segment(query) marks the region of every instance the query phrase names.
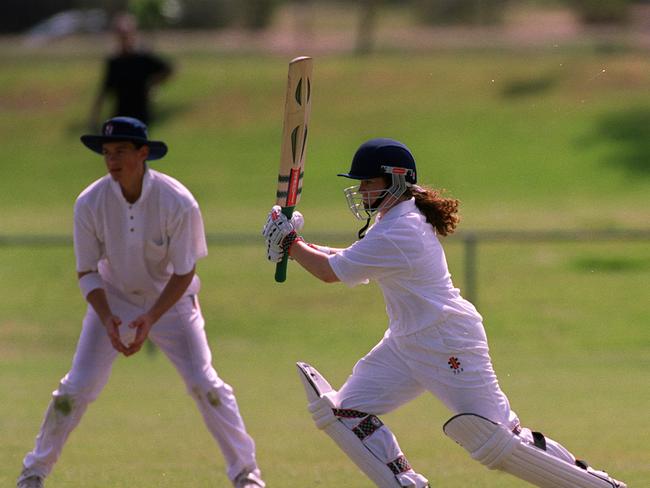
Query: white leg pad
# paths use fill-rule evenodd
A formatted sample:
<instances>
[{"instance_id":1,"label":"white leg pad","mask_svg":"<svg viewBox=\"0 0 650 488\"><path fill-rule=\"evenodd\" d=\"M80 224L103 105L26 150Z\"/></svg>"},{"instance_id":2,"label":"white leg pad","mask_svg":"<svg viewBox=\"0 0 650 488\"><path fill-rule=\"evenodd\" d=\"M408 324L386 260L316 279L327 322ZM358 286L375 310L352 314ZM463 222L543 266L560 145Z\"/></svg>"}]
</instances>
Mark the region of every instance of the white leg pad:
<instances>
[{"instance_id":1,"label":"white leg pad","mask_svg":"<svg viewBox=\"0 0 650 488\"><path fill-rule=\"evenodd\" d=\"M381 488L397 488L401 486L398 482L394 473L369 450L348 427L343 424L333 413L334 404L326 395L308 406L318 428L322 429L375 484Z\"/></svg>"},{"instance_id":2,"label":"white leg pad","mask_svg":"<svg viewBox=\"0 0 650 488\"><path fill-rule=\"evenodd\" d=\"M625 484L609 478L606 474L584 469L549 454L545 451L527 442L504 426L476 414L459 414L448 421L443 428L444 432L469 452L473 458L491 469L497 469L507 472L541 488L626 488Z\"/></svg>"},{"instance_id":3,"label":"white leg pad","mask_svg":"<svg viewBox=\"0 0 650 488\"><path fill-rule=\"evenodd\" d=\"M358 438L356 434L345 425L334 414L333 410L336 406L330 398L335 392L329 384L316 369L305 363L297 363L298 370L309 401L309 410L318 428L323 430L374 483L380 488L399 488L403 487L389 467L384 463ZM424 484L418 485L409 483L405 486L427 486Z\"/></svg>"}]
</instances>

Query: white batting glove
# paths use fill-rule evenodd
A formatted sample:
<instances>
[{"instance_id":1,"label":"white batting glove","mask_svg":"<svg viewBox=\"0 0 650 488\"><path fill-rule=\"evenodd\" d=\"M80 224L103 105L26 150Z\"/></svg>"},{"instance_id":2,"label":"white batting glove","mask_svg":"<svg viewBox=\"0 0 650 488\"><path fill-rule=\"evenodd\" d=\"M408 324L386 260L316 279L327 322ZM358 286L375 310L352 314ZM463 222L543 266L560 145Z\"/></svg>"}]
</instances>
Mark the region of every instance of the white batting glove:
<instances>
[{"instance_id":1,"label":"white batting glove","mask_svg":"<svg viewBox=\"0 0 650 488\"><path fill-rule=\"evenodd\" d=\"M267 245L267 259L272 262L277 263L281 262L283 258L284 254L284 249L280 246L271 244L269 241L266 241Z\"/></svg>"},{"instance_id":2,"label":"white batting glove","mask_svg":"<svg viewBox=\"0 0 650 488\"><path fill-rule=\"evenodd\" d=\"M304 225L304 218L300 212L295 211L290 221L281 211L281 207L277 205L272 207L262 231L262 234L269 243L274 246L281 246L285 238L291 234L302 229Z\"/></svg>"},{"instance_id":3,"label":"white batting glove","mask_svg":"<svg viewBox=\"0 0 650 488\"><path fill-rule=\"evenodd\" d=\"M304 217L299 211L295 210L294 211L290 220L296 232L301 232L304 227Z\"/></svg>"}]
</instances>

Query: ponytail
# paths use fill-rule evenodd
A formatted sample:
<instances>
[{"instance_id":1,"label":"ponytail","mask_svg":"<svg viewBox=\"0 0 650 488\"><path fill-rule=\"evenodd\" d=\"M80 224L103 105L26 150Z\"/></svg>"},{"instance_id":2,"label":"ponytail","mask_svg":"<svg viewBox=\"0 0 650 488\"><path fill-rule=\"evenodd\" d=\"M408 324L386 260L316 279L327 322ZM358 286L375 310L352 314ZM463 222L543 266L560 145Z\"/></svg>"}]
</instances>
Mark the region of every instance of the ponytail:
<instances>
[{"instance_id":1,"label":"ponytail","mask_svg":"<svg viewBox=\"0 0 650 488\"><path fill-rule=\"evenodd\" d=\"M459 200L450 198L445 198L441 197L442 191L414 185L407 189L406 196L415 197L415 205L426 217L427 222L433 226L438 235L445 236L453 233L460 220L460 216L458 214Z\"/></svg>"}]
</instances>

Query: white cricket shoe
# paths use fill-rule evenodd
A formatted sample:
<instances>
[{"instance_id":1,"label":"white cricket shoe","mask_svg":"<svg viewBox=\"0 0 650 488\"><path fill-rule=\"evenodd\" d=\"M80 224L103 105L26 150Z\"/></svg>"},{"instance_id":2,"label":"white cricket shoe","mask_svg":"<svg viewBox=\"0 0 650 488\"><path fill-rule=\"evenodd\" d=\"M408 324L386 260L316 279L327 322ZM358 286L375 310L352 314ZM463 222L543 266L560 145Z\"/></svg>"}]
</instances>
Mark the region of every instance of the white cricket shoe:
<instances>
[{"instance_id":1,"label":"white cricket shoe","mask_svg":"<svg viewBox=\"0 0 650 488\"><path fill-rule=\"evenodd\" d=\"M585 470L592 475L603 480L608 483L614 488L627 488L626 484L611 477L607 472L600 470L593 469L586 461L576 459L575 464L579 467Z\"/></svg>"},{"instance_id":2,"label":"white cricket shoe","mask_svg":"<svg viewBox=\"0 0 650 488\"><path fill-rule=\"evenodd\" d=\"M407 471L397 474L396 478L398 482L402 488L430 488L428 481L425 477L417 473L412 469L407 470Z\"/></svg>"},{"instance_id":3,"label":"white cricket shoe","mask_svg":"<svg viewBox=\"0 0 650 488\"><path fill-rule=\"evenodd\" d=\"M587 471L591 474L611 484L613 488L627 488L627 486L624 482L616 480L603 471L593 469L588 466Z\"/></svg>"},{"instance_id":4,"label":"white cricket shoe","mask_svg":"<svg viewBox=\"0 0 650 488\"><path fill-rule=\"evenodd\" d=\"M254 470L245 470L240 473L233 481L233 486L236 488L265 488L266 484L261 478L261 474L259 468Z\"/></svg>"},{"instance_id":5,"label":"white cricket shoe","mask_svg":"<svg viewBox=\"0 0 650 488\"><path fill-rule=\"evenodd\" d=\"M17 481L17 488L44 488L44 478L41 476L28 473L26 469L23 469Z\"/></svg>"}]
</instances>

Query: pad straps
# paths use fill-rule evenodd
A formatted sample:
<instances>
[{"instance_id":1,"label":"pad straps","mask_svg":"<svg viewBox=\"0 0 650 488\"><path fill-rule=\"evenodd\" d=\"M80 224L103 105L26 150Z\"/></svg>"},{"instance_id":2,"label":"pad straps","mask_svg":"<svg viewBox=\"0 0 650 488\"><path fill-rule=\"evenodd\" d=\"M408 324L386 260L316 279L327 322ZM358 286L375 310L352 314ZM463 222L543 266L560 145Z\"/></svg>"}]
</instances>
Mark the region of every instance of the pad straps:
<instances>
[{"instance_id":1,"label":"pad straps","mask_svg":"<svg viewBox=\"0 0 650 488\"><path fill-rule=\"evenodd\" d=\"M351 429L359 440L363 441L384 425L382 421L377 416L350 409L340 409L334 408L332 411L336 417L349 419L356 418L362 419L356 426ZM397 475L412 469L405 456L402 455L397 458L387 463L386 464L393 474Z\"/></svg>"}]
</instances>

